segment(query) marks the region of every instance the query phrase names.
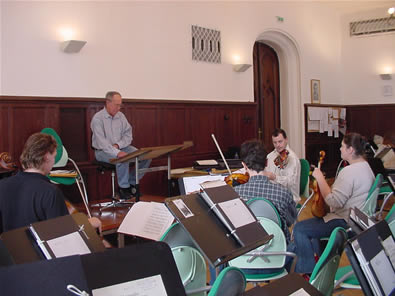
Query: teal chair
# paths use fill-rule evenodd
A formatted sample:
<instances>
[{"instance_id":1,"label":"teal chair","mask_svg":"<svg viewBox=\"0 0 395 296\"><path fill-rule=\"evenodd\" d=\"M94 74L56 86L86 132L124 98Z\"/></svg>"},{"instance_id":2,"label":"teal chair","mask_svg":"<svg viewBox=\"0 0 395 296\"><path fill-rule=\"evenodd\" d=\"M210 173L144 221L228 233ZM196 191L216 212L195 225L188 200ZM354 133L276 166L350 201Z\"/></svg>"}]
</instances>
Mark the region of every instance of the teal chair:
<instances>
[{"instance_id":1,"label":"teal chair","mask_svg":"<svg viewBox=\"0 0 395 296\"><path fill-rule=\"evenodd\" d=\"M40 133L48 134L54 137L57 143L57 144L54 168L58 168L65 167L69 161L73 166L76 172L77 173L75 177L58 177L49 175L48 177L52 182L56 184L69 185L76 183L80 193L83 202L87 211L87 213L90 218L92 217L90 211L89 206L89 202L85 184L81 173L75 161L70 158L65 147L64 146L59 136L54 129L50 128L44 128Z\"/></svg>"},{"instance_id":2,"label":"teal chair","mask_svg":"<svg viewBox=\"0 0 395 296\"><path fill-rule=\"evenodd\" d=\"M177 266L178 271L187 294L191 294L201 296L206 295L206 264L204 259L200 253L194 248L187 246L179 246L171 249L175 261Z\"/></svg>"},{"instance_id":3,"label":"teal chair","mask_svg":"<svg viewBox=\"0 0 395 296\"><path fill-rule=\"evenodd\" d=\"M243 273L240 269L233 267L227 267L221 271L213 285L209 291L208 296L237 296L242 295L245 290L246 286L246 281L245 277Z\"/></svg>"},{"instance_id":4,"label":"teal chair","mask_svg":"<svg viewBox=\"0 0 395 296\"><path fill-rule=\"evenodd\" d=\"M272 240L254 250L229 261L229 266L240 268L244 273L247 282L252 282L255 284L259 282L264 282L280 278L288 274L285 268L285 260L287 256L296 257L295 253L287 252L286 249L286 241L285 236L280 226L271 219L262 217L257 217L262 226L268 234L273 234ZM255 274L250 274L244 269L256 270ZM293 271L296 261L294 260L290 271ZM271 273L264 272L269 269ZM258 272L262 270L262 274Z\"/></svg>"},{"instance_id":5,"label":"teal chair","mask_svg":"<svg viewBox=\"0 0 395 296\"><path fill-rule=\"evenodd\" d=\"M282 225L281 221L280 216L276 208L273 204L273 203L266 199L262 197L258 197L260 198L254 198L247 201L246 203L256 217L264 217L270 219L276 223L281 227Z\"/></svg>"},{"instance_id":6,"label":"teal chair","mask_svg":"<svg viewBox=\"0 0 395 296\"><path fill-rule=\"evenodd\" d=\"M379 193L383 180L383 176L382 174L378 174L372 186L369 191L367 198L361 210L370 217L374 217L376 212L377 204L377 200Z\"/></svg>"},{"instance_id":7,"label":"teal chair","mask_svg":"<svg viewBox=\"0 0 395 296\"><path fill-rule=\"evenodd\" d=\"M300 159L301 170L300 181L300 196L306 198L305 202L302 205L298 204L297 207L298 210L297 215L297 219L302 211L313 196L314 194L313 190L309 188L310 178L309 179L310 171L310 166L309 162L305 159Z\"/></svg>"},{"instance_id":8,"label":"teal chair","mask_svg":"<svg viewBox=\"0 0 395 296\"><path fill-rule=\"evenodd\" d=\"M159 240L168 244L170 248L178 247L179 246L187 246L191 247L196 248L196 246L192 240L190 234L184 229L180 223L176 222L171 225L162 236Z\"/></svg>"},{"instance_id":9,"label":"teal chair","mask_svg":"<svg viewBox=\"0 0 395 296\"><path fill-rule=\"evenodd\" d=\"M344 249L345 243L347 239L347 235L345 229L338 227L332 231L330 237L326 247L315 267L310 278L310 283L316 288L323 294L328 296L331 295L334 289L334 283L335 277L339 264L342 253Z\"/></svg>"}]
</instances>

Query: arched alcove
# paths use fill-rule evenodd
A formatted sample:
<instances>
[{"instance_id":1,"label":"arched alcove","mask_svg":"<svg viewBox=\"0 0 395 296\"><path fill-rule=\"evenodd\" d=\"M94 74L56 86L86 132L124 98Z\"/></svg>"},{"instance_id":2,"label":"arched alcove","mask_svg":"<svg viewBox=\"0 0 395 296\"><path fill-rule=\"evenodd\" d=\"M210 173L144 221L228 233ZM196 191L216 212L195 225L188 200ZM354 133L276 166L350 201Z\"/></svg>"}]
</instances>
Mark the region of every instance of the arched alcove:
<instances>
[{"instance_id":1,"label":"arched alcove","mask_svg":"<svg viewBox=\"0 0 395 296\"><path fill-rule=\"evenodd\" d=\"M291 149L300 157L304 157L305 152L304 141L304 124L303 107L301 95L301 81L300 58L297 42L286 32L276 29L267 29L257 37L256 41L264 43L272 47L276 52L279 58L280 82L280 92L281 124L283 129L287 132Z\"/></svg>"}]
</instances>

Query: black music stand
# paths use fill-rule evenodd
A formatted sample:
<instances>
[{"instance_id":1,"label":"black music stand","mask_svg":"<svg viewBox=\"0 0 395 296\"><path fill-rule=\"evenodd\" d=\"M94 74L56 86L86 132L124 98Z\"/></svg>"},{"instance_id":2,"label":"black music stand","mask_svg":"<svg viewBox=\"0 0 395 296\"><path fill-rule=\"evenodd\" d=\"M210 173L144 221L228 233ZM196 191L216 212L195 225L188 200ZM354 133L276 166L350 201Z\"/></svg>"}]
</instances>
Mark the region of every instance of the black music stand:
<instances>
[{"instance_id":1,"label":"black music stand","mask_svg":"<svg viewBox=\"0 0 395 296\"><path fill-rule=\"evenodd\" d=\"M129 246L121 249L113 249L103 252L79 256L73 256L12 266L5 268L0 268L0 295L38 295L42 296L57 295L73 295L65 288L70 284L92 295L92 290L109 287L115 285L147 279L154 277L162 282L167 295L186 296L185 291L169 246L162 242L152 242L148 243Z\"/></svg>"},{"instance_id":2,"label":"black music stand","mask_svg":"<svg viewBox=\"0 0 395 296\"><path fill-rule=\"evenodd\" d=\"M184 143L179 145L175 145L163 146L140 148L140 149L125 156L120 158L111 159L110 162L114 164L126 162L135 162L136 191L136 202L138 202L140 197L139 178L139 173L144 173L158 171L167 170L168 174L168 194L170 197L171 187L171 154L188 148L194 145L192 141L184 141ZM163 156L167 156L168 160L167 165L163 166L152 167L141 169L139 169L138 161L141 160L152 159L157 158Z\"/></svg>"},{"instance_id":3,"label":"black music stand","mask_svg":"<svg viewBox=\"0 0 395 296\"><path fill-rule=\"evenodd\" d=\"M199 194L190 194L166 199L166 205L177 220L189 234L196 247L206 258L210 264L216 267L232 259L250 251L268 242L273 236L267 234L262 228L264 235L261 237L255 233L249 233L250 236L254 237L254 241L244 246L241 245L225 226L213 211L209 208L207 204ZM174 202L178 203L181 202L187 207L185 211L189 211L194 215L192 216L181 212Z\"/></svg>"}]
</instances>

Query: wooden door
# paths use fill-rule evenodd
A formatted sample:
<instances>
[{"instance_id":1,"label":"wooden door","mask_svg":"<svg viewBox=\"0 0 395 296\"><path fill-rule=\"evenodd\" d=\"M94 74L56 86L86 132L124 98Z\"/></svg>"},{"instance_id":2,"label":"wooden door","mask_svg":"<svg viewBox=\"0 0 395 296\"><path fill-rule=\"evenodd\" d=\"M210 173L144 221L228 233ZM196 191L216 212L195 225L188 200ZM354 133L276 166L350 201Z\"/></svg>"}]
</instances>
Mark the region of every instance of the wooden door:
<instances>
[{"instance_id":1,"label":"wooden door","mask_svg":"<svg viewBox=\"0 0 395 296\"><path fill-rule=\"evenodd\" d=\"M269 153L273 148L271 134L275 128L279 128L281 124L280 119L280 99L279 76L279 64L276 52L269 46L259 42L255 42L253 51L254 69L254 98L258 105L258 128L263 133L259 136L264 142Z\"/></svg>"}]
</instances>

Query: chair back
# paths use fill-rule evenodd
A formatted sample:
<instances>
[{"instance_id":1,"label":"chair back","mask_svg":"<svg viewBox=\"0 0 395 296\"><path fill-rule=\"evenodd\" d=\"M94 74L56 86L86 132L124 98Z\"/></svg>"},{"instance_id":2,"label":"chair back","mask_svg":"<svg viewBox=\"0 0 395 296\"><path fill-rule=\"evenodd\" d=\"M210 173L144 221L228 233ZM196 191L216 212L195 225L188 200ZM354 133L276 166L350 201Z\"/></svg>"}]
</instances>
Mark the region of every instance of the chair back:
<instances>
[{"instance_id":1,"label":"chair back","mask_svg":"<svg viewBox=\"0 0 395 296\"><path fill-rule=\"evenodd\" d=\"M180 246L172 248L172 253L175 260L180 277L188 295L188 290L195 290L207 287L206 286L206 264L204 259L200 253L194 248L187 246ZM198 293L194 293L194 295L206 295L205 291Z\"/></svg>"},{"instance_id":2,"label":"chair back","mask_svg":"<svg viewBox=\"0 0 395 296\"><path fill-rule=\"evenodd\" d=\"M346 231L340 227L336 227L332 232L326 247L324 251L316 265L314 269L310 279L310 283L322 293L325 295L332 295L334 287L334 283L336 272L338 268L340 260L341 254L342 254L347 237Z\"/></svg>"},{"instance_id":3,"label":"chair back","mask_svg":"<svg viewBox=\"0 0 395 296\"><path fill-rule=\"evenodd\" d=\"M56 149L57 153L55 157L55 163L52 167L62 167L66 166L68 159L68 155L67 151L63 145L63 144L59 136L54 129L50 128L44 128L41 132L41 133L50 135L54 137L57 143L57 147Z\"/></svg>"},{"instance_id":4,"label":"chair back","mask_svg":"<svg viewBox=\"0 0 395 296\"><path fill-rule=\"evenodd\" d=\"M308 193L309 175L310 170L310 166L309 162L305 159L300 159L300 166L301 170L300 177L300 184L299 195L307 197Z\"/></svg>"},{"instance_id":5,"label":"chair back","mask_svg":"<svg viewBox=\"0 0 395 296\"><path fill-rule=\"evenodd\" d=\"M394 237L395 235L395 204L394 204L389 212L386 216L385 219L387 222Z\"/></svg>"},{"instance_id":6,"label":"chair back","mask_svg":"<svg viewBox=\"0 0 395 296\"><path fill-rule=\"evenodd\" d=\"M180 246L183 246L196 247L191 238L188 232L184 229L180 223L176 222L171 225L162 236L159 240L166 243L172 248Z\"/></svg>"},{"instance_id":7,"label":"chair back","mask_svg":"<svg viewBox=\"0 0 395 296\"><path fill-rule=\"evenodd\" d=\"M255 198L251 199L246 202L248 206L256 217L264 217L270 219L276 223L281 227L281 221L280 216L275 206L268 200L262 197L263 198Z\"/></svg>"},{"instance_id":8,"label":"chair back","mask_svg":"<svg viewBox=\"0 0 395 296\"><path fill-rule=\"evenodd\" d=\"M362 211L370 217L374 215L376 211L377 204L377 200L379 193L383 180L383 176L382 174L378 174L372 186L369 191L367 198L364 205L363 206Z\"/></svg>"},{"instance_id":9,"label":"chair back","mask_svg":"<svg viewBox=\"0 0 395 296\"><path fill-rule=\"evenodd\" d=\"M242 295L245 290L246 286L246 280L244 275L242 271L235 267L227 267L222 270L217 278L209 292L208 296L220 296L224 295L229 296L237 296Z\"/></svg>"}]
</instances>

